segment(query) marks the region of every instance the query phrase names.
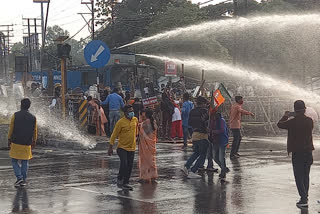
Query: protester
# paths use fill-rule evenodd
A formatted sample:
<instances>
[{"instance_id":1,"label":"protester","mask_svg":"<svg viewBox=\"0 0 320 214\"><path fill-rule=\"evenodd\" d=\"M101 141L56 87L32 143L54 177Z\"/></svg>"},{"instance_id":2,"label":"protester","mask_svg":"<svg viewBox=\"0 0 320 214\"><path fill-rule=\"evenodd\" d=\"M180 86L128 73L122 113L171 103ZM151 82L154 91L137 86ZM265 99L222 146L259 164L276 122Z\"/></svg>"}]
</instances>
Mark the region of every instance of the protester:
<instances>
[{"instance_id":1,"label":"protester","mask_svg":"<svg viewBox=\"0 0 320 214\"><path fill-rule=\"evenodd\" d=\"M213 143L213 154L214 160L219 166L221 170L221 173L219 174L219 178L223 180L227 179L226 178L226 173L230 171L229 170L226 165L225 155L226 153L226 148L228 144L229 136L229 131L225 120L220 112L218 112L213 115L214 119L211 127L210 128L210 136L211 140Z\"/></svg>"},{"instance_id":2,"label":"protester","mask_svg":"<svg viewBox=\"0 0 320 214\"><path fill-rule=\"evenodd\" d=\"M117 179L117 183L118 187L127 190L132 190L133 188L129 185L129 181L133 167L134 155L136 148L136 141L137 131L138 119L134 115L133 109L131 105L126 105L123 109L125 117L121 118L116 124L110 140L110 144L108 152L109 156L113 154L113 145L118 137L118 144L117 153L120 159L120 164L119 173Z\"/></svg>"},{"instance_id":3,"label":"protester","mask_svg":"<svg viewBox=\"0 0 320 214\"><path fill-rule=\"evenodd\" d=\"M156 154L157 132L158 128L156 122L153 117L153 113L151 109L146 109L141 112L141 116L142 122L140 126L139 133L139 157L140 179L148 182L155 182L155 180L158 176L157 168L156 163Z\"/></svg>"},{"instance_id":4,"label":"protester","mask_svg":"<svg viewBox=\"0 0 320 214\"><path fill-rule=\"evenodd\" d=\"M107 119L107 122L105 124L105 131L107 136L109 137L111 136L110 127L109 109L109 105L101 105L103 109ZM106 100L109 94L109 88L107 87L106 86L101 97L101 100L104 101Z\"/></svg>"},{"instance_id":5,"label":"protester","mask_svg":"<svg viewBox=\"0 0 320 214\"><path fill-rule=\"evenodd\" d=\"M201 96L196 99L196 108L192 109L189 116L189 124L193 129L192 139L193 145L193 153L184 166L183 171L188 178L201 178L201 176L196 173L200 167L204 164L208 147L209 142L208 141L208 134L207 130L209 117L208 113L208 109L206 108L207 100ZM191 168L191 166L195 161L195 163Z\"/></svg>"},{"instance_id":6,"label":"protester","mask_svg":"<svg viewBox=\"0 0 320 214\"><path fill-rule=\"evenodd\" d=\"M101 105L108 105L109 107L110 128L110 130L111 134L112 133L114 129L115 125L120 118L120 111L124 106L124 102L122 98L119 94L119 90L120 91L118 88L114 88L112 94L108 95L107 99L105 101L101 102Z\"/></svg>"},{"instance_id":7,"label":"protester","mask_svg":"<svg viewBox=\"0 0 320 214\"><path fill-rule=\"evenodd\" d=\"M108 121L106 117L103 109L100 105L100 104L98 100L91 99L93 98L90 96L88 98L88 103L90 111L91 109L90 115L90 119L89 123L96 126L94 135L95 134L98 136L106 136L105 127L105 125Z\"/></svg>"},{"instance_id":8,"label":"protester","mask_svg":"<svg viewBox=\"0 0 320 214\"><path fill-rule=\"evenodd\" d=\"M49 109L51 113L58 114L60 112L62 108L61 103L60 92L59 88L56 88L54 94L55 94L53 99L52 100L50 106L49 104Z\"/></svg>"},{"instance_id":9,"label":"protester","mask_svg":"<svg viewBox=\"0 0 320 214\"><path fill-rule=\"evenodd\" d=\"M300 200L296 204L299 208L308 207L309 176L312 163L313 163L313 158L312 151L314 150L312 133L313 127L313 122L311 118L305 116L306 107L304 101L300 100L294 101L294 118L289 120L290 112L286 111L284 115L277 124L279 128L288 130L287 149L288 155L292 154L292 162L295 180L298 191L300 196Z\"/></svg>"},{"instance_id":10,"label":"protester","mask_svg":"<svg viewBox=\"0 0 320 214\"><path fill-rule=\"evenodd\" d=\"M187 146L188 139L191 134L192 136L192 130L191 125L190 127L188 123L190 111L194 108L194 106L192 102L190 100L190 95L189 93L185 93L183 96L183 100L184 102L182 108L182 121L183 135L184 143L183 148L186 148Z\"/></svg>"},{"instance_id":11,"label":"protester","mask_svg":"<svg viewBox=\"0 0 320 214\"><path fill-rule=\"evenodd\" d=\"M174 106L170 99L169 98L168 92L164 91L162 94L162 99L161 103L160 108L162 112L162 137L167 138L170 136L170 132L172 123L172 115L174 112Z\"/></svg>"},{"instance_id":12,"label":"protester","mask_svg":"<svg viewBox=\"0 0 320 214\"><path fill-rule=\"evenodd\" d=\"M29 160L32 159L32 149L35 147L37 139L37 126L36 117L29 112L31 101L27 98L21 100L21 110L17 112L12 116L8 136L8 147L11 149L9 154L12 159L12 163L15 175L17 179L14 185L15 187L26 186L27 175L28 169Z\"/></svg>"},{"instance_id":13,"label":"protester","mask_svg":"<svg viewBox=\"0 0 320 214\"><path fill-rule=\"evenodd\" d=\"M143 108L143 103L141 102L139 98L134 98L134 104L133 102L132 106L134 110L134 112L137 118L139 119L140 114L144 107Z\"/></svg>"},{"instance_id":14,"label":"protester","mask_svg":"<svg viewBox=\"0 0 320 214\"><path fill-rule=\"evenodd\" d=\"M241 139L241 134L240 130L241 126L241 116L244 115L249 115L254 116L254 114L250 112L243 109L242 110L243 101L243 97L241 96L236 96L235 99L236 103L232 105L229 118L230 128L232 132L233 136L233 140L232 147L230 155L230 159L237 158L241 157L240 156L240 154L238 152L240 147Z\"/></svg>"},{"instance_id":15,"label":"protester","mask_svg":"<svg viewBox=\"0 0 320 214\"><path fill-rule=\"evenodd\" d=\"M177 104L174 104L174 113L172 115L171 135L171 138L176 140L177 139L181 139L183 137L182 124L181 113L179 109Z\"/></svg>"}]
</instances>

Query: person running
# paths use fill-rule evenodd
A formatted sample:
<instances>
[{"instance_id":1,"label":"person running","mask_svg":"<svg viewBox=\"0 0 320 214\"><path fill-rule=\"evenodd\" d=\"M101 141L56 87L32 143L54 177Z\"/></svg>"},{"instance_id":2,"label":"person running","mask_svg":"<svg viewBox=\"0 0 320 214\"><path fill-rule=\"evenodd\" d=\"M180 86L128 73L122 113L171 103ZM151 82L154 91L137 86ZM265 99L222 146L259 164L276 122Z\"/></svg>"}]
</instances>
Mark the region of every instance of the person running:
<instances>
[{"instance_id":1,"label":"person running","mask_svg":"<svg viewBox=\"0 0 320 214\"><path fill-rule=\"evenodd\" d=\"M153 117L153 113L151 109L145 109L147 110L142 110L141 115L142 122L140 126L139 133L139 159L140 179L143 181L150 182L155 182L155 180L158 176L157 168L156 163L156 151L157 135L157 131L158 127Z\"/></svg>"},{"instance_id":2,"label":"person running","mask_svg":"<svg viewBox=\"0 0 320 214\"><path fill-rule=\"evenodd\" d=\"M188 122L189 118L189 115L191 111L194 107L193 103L190 100L190 95L189 93L185 93L183 96L184 104L183 102L182 111L182 120L183 136L184 144L182 148L187 148L187 144L189 136L192 135L192 130L191 126L189 126Z\"/></svg>"},{"instance_id":3,"label":"person running","mask_svg":"<svg viewBox=\"0 0 320 214\"><path fill-rule=\"evenodd\" d=\"M313 162L313 157L312 152L314 149L312 133L314 124L312 119L306 116L305 115L306 108L304 101L300 100L294 101L294 111L295 115L293 119L289 119L290 115L290 112L286 111L284 115L280 120L277 125L280 129L284 129L288 130L287 147L288 156L292 152L292 162L295 180L298 191L300 196L300 200L295 204L301 208L308 207L308 195L310 179L309 177L311 166Z\"/></svg>"},{"instance_id":4,"label":"person running","mask_svg":"<svg viewBox=\"0 0 320 214\"><path fill-rule=\"evenodd\" d=\"M209 129L212 130L212 134L211 138L213 142L213 154L214 160L219 166L221 170L221 173L219 174L219 178L223 180L227 179L226 178L226 174L227 172L228 174L229 170L227 167L225 158L227 143L228 145L229 135L228 133L229 131L225 120L220 112L218 112L214 114L213 126Z\"/></svg>"},{"instance_id":5,"label":"person running","mask_svg":"<svg viewBox=\"0 0 320 214\"><path fill-rule=\"evenodd\" d=\"M12 116L8 135L8 147L11 149L9 154L12 160L12 164L15 175L17 179L14 185L15 187L26 186L29 160L32 159L32 149L35 147L37 139L37 126L36 117L29 112L31 101L27 98L21 100L21 110L17 112Z\"/></svg>"},{"instance_id":6,"label":"person running","mask_svg":"<svg viewBox=\"0 0 320 214\"><path fill-rule=\"evenodd\" d=\"M232 147L230 155L230 159L239 158L240 156L240 154L238 152L240 147L241 139L241 134L240 130L241 126L241 116L244 115L249 115L253 117L255 115L254 114L250 112L243 109L242 110L243 101L243 97L241 96L235 96L235 99L236 103L232 105L230 113L229 124L230 122L230 128L232 132L233 136L233 140Z\"/></svg>"},{"instance_id":7,"label":"person running","mask_svg":"<svg viewBox=\"0 0 320 214\"><path fill-rule=\"evenodd\" d=\"M203 165L205 161L209 143L208 140L208 133L207 129L209 120L208 109L206 108L207 102L206 98L199 96L196 101L196 108L192 109L189 116L189 124L193 129L192 139L193 145L193 153L187 161L183 169L183 171L188 178L201 178L201 175L196 174L199 168ZM192 167L192 165L195 161L195 163Z\"/></svg>"},{"instance_id":8,"label":"person running","mask_svg":"<svg viewBox=\"0 0 320 214\"><path fill-rule=\"evenodd\" d=\"M105 101L101 102L101 105L108 105L109 107L110 128L110 130L111 134L112 133L114 129L115 125L120 118L120 109L124 107L124 103L123 99L119 94L120 91L119 88L114 88L113 93L109 95Z\"/></svg>"},{"instance_id":9,"label":"person running","mask_svg":"<svg viewBox=\"0 0 320 214\"><path fill-rule=\"evenodd\" d=\"M108 155L112 156L113 152L113 145L118 137L118 144L117 153L120 159L120 166L118 175L117 179L117 183L118 187L127 190L133 190L133 188L129 185L129 181L131 174L133 166L134 156L136 148L136 141L137 131L138 119L134 115L133 109L131 105L126 105L123 109L124 113L124 117L119 120L116 124L113 132L111 136L110 143L108 151Z\"/></svg>"}]
</instances>

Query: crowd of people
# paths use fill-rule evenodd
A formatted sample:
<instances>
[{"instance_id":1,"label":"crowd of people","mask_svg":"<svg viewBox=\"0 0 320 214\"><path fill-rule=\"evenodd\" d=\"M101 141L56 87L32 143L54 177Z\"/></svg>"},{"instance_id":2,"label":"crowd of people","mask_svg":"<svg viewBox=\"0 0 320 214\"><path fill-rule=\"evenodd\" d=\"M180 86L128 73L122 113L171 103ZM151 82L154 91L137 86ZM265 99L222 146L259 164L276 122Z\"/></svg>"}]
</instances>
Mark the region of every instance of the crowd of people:
<instances>
[{"instance_id":1,"label":"crowd of people","mask_svg":"<svg viewBox=\"0 0 320 214\"><path fill-rule=\"evenodd\" d=\"M200 96L195 99L195 106L191 100L188 93L184 93L182 106L174 101L165 90L162 95L161 109L163 114L162 126L164 137L170 133L171 138L184 138L184 149L190 136L192 138L193 152L181 169L187 178L194 179L203 177L198 173L203 170L206 157L208 160L207 171L219 171L213 167L213 160L220 168L219 178L225 182L226 174L230 171L226 164L226 151L229 139L229 127L233 137L230 159L240 158L239 150L241 141L241 115L255 115L242 108L243 100L242 96L236 96L230 111L229 126L221 113L221 108L213 108L206 98ZM116 150L120 160L119 172L117 178L118 187L129 191L133 189L129 184L131 174L133 167L136 148L138 141L139 156L138 161L140 182L156 182L158 175L156 160L156 146L159 127L155 120L153 110L149 108L143 108L141 103L137 99L133 102L120 96L118 88L101 102L88 97L89 104L97 113L95 117L105 122L100 124L96 131L105 134L104 124L109 120L111 135L108 154L112 156L116 139L118 139ZM308 207L309 171L313 162L312 152L314 148L312 138L313 120L305 115L306 109L303 100L299 100L294 103L294 113L286 112L277 124L279 128L288 130L288 141L287 146L288 154L292 153L292 162L296 184L301 200L297 203L297 207ZM17 179L15 186L26 186L28 162L32 157L32 151L37 141L37 126L36 119L28 110L31 104L30 100L26 98L21 101L21 111L15 113L12 117L8 137L8 144L13 167ZM104 114L103 105L108 106L108 114Z\"/></svg>"}]
</instances>

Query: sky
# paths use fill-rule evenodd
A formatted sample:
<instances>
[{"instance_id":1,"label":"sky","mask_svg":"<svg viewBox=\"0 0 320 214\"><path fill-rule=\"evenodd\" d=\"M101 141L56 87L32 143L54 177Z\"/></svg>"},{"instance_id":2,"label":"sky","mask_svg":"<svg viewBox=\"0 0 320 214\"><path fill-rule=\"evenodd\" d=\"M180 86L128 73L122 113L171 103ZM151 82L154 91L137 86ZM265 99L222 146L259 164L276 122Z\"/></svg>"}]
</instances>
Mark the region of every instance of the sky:
<instances>
[{"instance_id":1,"label":"sky","mask_svg":"<svg viewBox=\"0 0 320 214\"><path fill-rule=\"evenodd\" d=\"M40 3L33 3L33 0L0 0L2 4L1 5L2 12L0 14L0 25L13 24L13 32L14 37L11 39L11 43L22 41L23 36L28 32L26 27L22 25L27 25L27 21L23 22L22 18L40 18L41 14L41 9ZM72 36L81 29L85 25L85 21L83 19L78 13L86 13L90 12L86 5L80 3L82 0L51 0L49 12L48 26L59 25L64 29L69 31ZM90 35L87 26L74 38L78 39L86 37ZM193 3L205 2L208 0L192 0ZM226 0L214 0L212 3L217 4ZM91 15L85 15L89 21ZM2 30L6 30L6 28L0 27L0 31ZM46 11L46 4L44 4L44 11ZM38 32L40 32L42 28L38 27ZM39 19L37 24L41 24Z\"/></svg>"}]
</instances>

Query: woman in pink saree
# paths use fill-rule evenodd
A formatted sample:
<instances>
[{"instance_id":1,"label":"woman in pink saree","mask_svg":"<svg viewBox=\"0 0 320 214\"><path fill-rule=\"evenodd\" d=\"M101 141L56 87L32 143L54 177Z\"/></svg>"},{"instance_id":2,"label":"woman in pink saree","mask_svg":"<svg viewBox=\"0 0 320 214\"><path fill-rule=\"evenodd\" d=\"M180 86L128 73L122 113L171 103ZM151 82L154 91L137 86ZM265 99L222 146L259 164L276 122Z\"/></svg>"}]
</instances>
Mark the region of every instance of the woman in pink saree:
<instances>
[{"instance_id":1,"label":"woman in pink saree","mask_svg":"<svg viewBox=\"0 0 320 214\"><path fill-rule=\"evenodd\" d=\"M139 134L139 161L140 177L141 181L150 182L155 182L155 180L158 176L157 168L156 163L156 153L157 131L158 128L154 119L152 110L146 109L141 112L141 116L142 122L140 125Z\"/></svg>"}]
</instances>

